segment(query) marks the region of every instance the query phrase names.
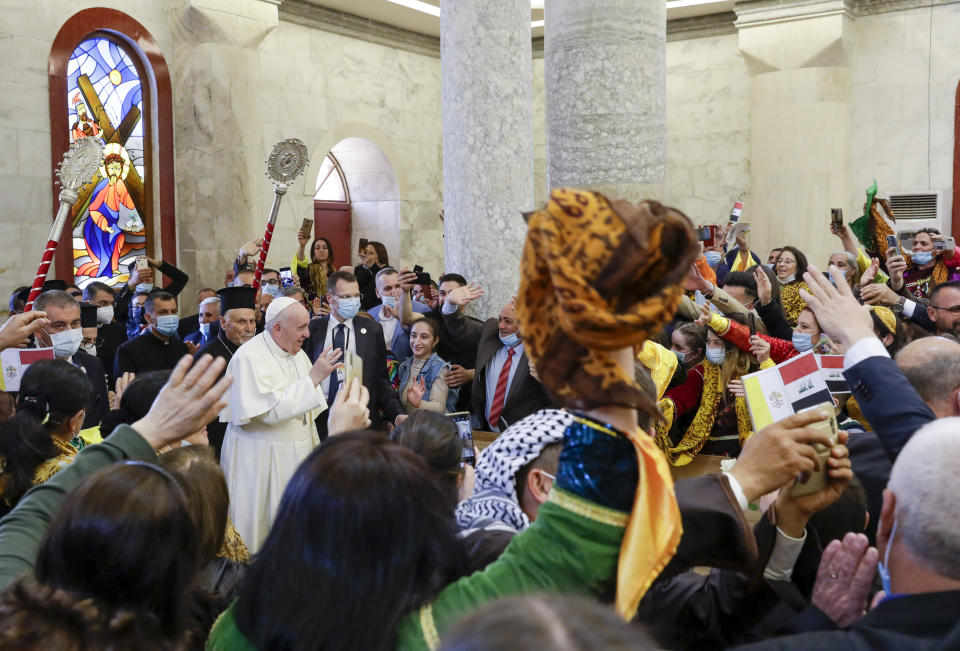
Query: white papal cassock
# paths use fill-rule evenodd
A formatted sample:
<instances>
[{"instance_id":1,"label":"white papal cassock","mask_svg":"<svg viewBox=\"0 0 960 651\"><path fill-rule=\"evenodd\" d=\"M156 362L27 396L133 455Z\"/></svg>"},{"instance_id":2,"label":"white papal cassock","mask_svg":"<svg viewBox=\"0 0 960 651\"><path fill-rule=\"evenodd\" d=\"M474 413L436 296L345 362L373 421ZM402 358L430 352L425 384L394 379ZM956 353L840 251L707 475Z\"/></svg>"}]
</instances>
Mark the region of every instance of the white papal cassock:
<instances>
[{"instance_id":1,"label":"white papal cassock","mask_svg":"<svg viewBox=\"0 0 960 651\"><path fill-rule=\"evenodd\" d=\"M228 394L228 406L220 413L220 421L228 423L221 453L221 462L230 493L230 515L237 530L252 552L257 551L264 542L286 486L299 465L319 443L314 418L328 407L321 390L308 376L312 365L303 350L292 355L280 348L265 331L240 347L231 360L225 372L234 379Z\"/></svg>"}]
</instances>

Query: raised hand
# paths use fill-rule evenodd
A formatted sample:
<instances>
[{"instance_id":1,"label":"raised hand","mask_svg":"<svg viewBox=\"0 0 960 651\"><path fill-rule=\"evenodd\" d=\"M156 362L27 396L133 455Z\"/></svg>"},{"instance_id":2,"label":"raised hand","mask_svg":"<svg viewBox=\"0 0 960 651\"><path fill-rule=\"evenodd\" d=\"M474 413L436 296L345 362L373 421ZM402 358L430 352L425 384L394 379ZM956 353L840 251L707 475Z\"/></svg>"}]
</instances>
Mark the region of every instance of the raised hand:
<instances>
[{"instance_id":1,"label":"raised hand","mask_svg":"<svg viewBox=\"0 0 960 651\"><path fill-rule=\"evenodd\" d=\"M418 409L426 392L425 381L421 376L415 380L410 386L407 391L407 400L410 405Z\"/></svg>"},{"instance_id":2,"label":"raised hand","mask_svg":"<svg viewBox=\"0 0 960 651\"><path fill-rule=\"evenodd\" d=\"M875 278L879 270L879 260L876 258L871 258L871 264L862 275L859 283L862 288L870 284L874 283Z\"/></svg>"},{"instance_id":3,"label":"raised hand","mask_svg":"<svg viewBox=\"0 0 960 651\"><path fill-rule=\"evenodd\" d=\"M350 431L369 428L371 422L369 416L369 391L358 378L354 377L347 386L345 386L338 392L330 412L328 427L328 431L331 436Z\"/></svg>"},{"instance_id":4,"label":"raised hand","mask_svg":"<svg viewBox=\"0 0 960 651\"><path fill-rule=\"evenodd\" d=\"M876 572L879 555L876 549L869 546L868 539L864 534L846 533L842 541L834 540L824 550L812 594L811 603L832 619L838 627L845 628L857 622L866 612L868 596L873 584L873 579Z\"/></svg>"},{"instance_id":5,"label":"raised hand","mask_svg":"<svg viewBox=\"0 0 960 651\"><path fill-rule=\"evenodd\" d=\"M154 449L160 449L168 445L176 443L201 429L215 417L226 405L221 399L234 379L230 375L223 375L227 360L206 355L195 361L189 355L183 357L174 368L169 379L158 395L146 416L131 425Z\"/></svg>"},{"instance_id":6,"label":"raised hand","mask_svg":"<svg viewBox=\"0 0 960 651\"><path fill-rule=\"evenodd\" d=\"M309 241L309 236L305 235L300 231L297 231L297 237L299 246L301 249L305 248Z\"/></svg>"},{"instance_id":7,"label":"raised hand","mask_svg":"<svg viewBox=\"0 0 960 651\"><path fill-rule=\"evenodd\" d=\"M18 314L10 317L0 328L0 350L11 348L26 348L29 344L29 337L48 325L49 321L46 317L46 311L34 311Z\"/></svg>"},{"instance_id":8,"label":"raised hand","mask_svg":"<svg viewBox=\"0 0 960 651\"><path fill-rule=\"evenodd\" d=\"M711 319L711 312L709 304L705 303L700 306L700 316L695 320L695 324L701 326L707 326Z\"/></svg>"},{"instance_id":9,"label":"raised hand","mask_svg":"<svg viewBox=\"0 0 960 651\"><path fill-rule=\"evenodd\" d=\"M745 393L743 384L742 380L738 379L732 379L728 384L727 389L734 397L745 398Z\"/></svg>"},{"instance_id":10,"label":"raised hand","mask_svg":"<svg viewBox=\"0 0 960 651\"><path fill-rule=\"evenodd\" d=\"M111 397L111 410L118 410L120 407L120 403L123 395L126 390L135 377L135 374L131 372L126 372L116 379L115 390Z\"/></svg>"},{"instance_id":11,"label":"raised hand","mask_svg":"<svg viewBox=\"0 0 960 651\"><path fill-rule=\"evenodd\" d=\"M814 265L810 265L803 278L810 290L800 289L801 297L814 313L821 328L831 339L841 344L847 350L859 340L870 337L875 337L872 320L867 307L861 305L853 296L852 291L842 273L832 266L830 272L837 286L832 285L827 279Z\"/></svg>"},{"instance_id":12,"label":"raised hand","mask_svg":"<svg viewBox=\"0 0 960 651\"><path fill-rule=\"evenodd\" d=\"M401 288L405 292L410 291L416 283L416 273L405 268L400 271L398 282Z\"/></svg>"},{"instance_id":13,"label":"raised hand","mask_svg":"<svg viewBox=\"0 0 960 651\"><path fill-rule=\"evenodd\" d=\"M750 338L750 351L757 359L761 364L770 358L770 351L771 347L769 342L762 338L756 335L755 335Z\"/></svg>"},{"instance_id":14,"label":"raised hand","mask_svg":"<svg viewBox=\"0 0 960 651\"><path fill-rule=\"evenodd\" d=\"M757 286L757 293L760 304L762 306L769 304L772 300L772 286L769 278L761 266L757 266L754 271L754 275Z\"/></svg>"},{"instance_id":15,"label":"raised hand","mask_svg":"<svg viewBox=\"0 0 960 651\"><path fill-rule=\"evenodd\" d=\"M825 488L817 492L799 496L794 495L789 484L780 491L777 503L777 524L790 536L801 537L806 524L813 515L834 503L843 493L853 476L848 448L844 447L849 435L842 430L838 436L838 444L832 447L826 461L827 481Z\"/></svg>"},{"instance_id":16,"label":"raised hand","mask_svg":"<svg viewBox=\"0 0 960 651\"><path fill-rule=\"evenodd\" d=\"M471 282L467 285L461 286L453 290L447 294L445 301L451 305L464 306L476 299L484 295L485 291L482 286L475 282Z\"/></svg>"},{"instance_id":17,"label":"raised hand","mask_svg":"<svg viewBox=\"0 0 960 651\"><path fill-rule=\"evenodd\" d=\"M907 268L907 263L905 257L898 251L892 255L888 255L892 249L888 251L887 266L887 270L890 277L890 287L896 291L900 291L904 283L904 273Z\"/></svg>"},{"instance_id":18,"label":"raised hand","mask_svg":"<svg viewBox=\"0 0 960 651\"><path fill-rule=\"evenodd\" d=\"M320 385L337 367L339 361L343 354L341 349L335 349L329 347L320 354L308 373L315 386Z\"/></svg>"},{"instance_id":19,"label":"raised hand","mask_svg":"<svg viewBox=\"0 0 960 651\"><path fill-rule=\"evenodd\" d=\"M198 346L196 343L188 341L184 341L190 355L194 355L198 350Z\"/></svg>"}]
</instances>

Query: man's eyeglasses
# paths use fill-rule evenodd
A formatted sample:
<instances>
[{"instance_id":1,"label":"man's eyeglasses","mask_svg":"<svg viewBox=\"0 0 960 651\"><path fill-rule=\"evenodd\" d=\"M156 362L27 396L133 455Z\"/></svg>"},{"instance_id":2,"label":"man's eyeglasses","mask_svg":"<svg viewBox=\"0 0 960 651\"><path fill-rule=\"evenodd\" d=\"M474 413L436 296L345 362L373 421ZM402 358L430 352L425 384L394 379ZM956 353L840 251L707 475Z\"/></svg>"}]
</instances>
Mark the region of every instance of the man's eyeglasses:
<instances>
[{"instance_id":1,"label":"man's eyeglasses","mask_svg":"<svg viewBox=\"0 0 960 651\"><path fill-rule=\"evenodd\" d=\"M933 309L946 311L950 313L950 315L956 317L960 317L960 305L956 305L949 307L941 307L930 305Z\"/></svg>"}]
</instances>

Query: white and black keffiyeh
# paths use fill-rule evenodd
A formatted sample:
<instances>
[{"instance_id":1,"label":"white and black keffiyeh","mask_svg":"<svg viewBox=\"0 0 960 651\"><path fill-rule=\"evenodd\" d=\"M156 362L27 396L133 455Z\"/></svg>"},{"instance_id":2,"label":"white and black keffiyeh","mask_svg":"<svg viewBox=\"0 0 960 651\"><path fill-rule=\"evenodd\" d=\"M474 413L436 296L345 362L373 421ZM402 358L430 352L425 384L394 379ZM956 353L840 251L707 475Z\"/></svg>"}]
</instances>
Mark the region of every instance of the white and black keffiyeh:
<instances>
[{"instance_id":1,"label":"white and black keffiyeh","mask_svg":"<svg viewBox=\"0 0 960 651\"><path fill-rule=\"evenodd\" d=\"M457 522L462 531L483 528L495 524L506 525L518 532L530 526L530 520L520 507L515 482L516 473L530 462L538 457L547 445L562 441L565 430L573 421L573 416L564 410L546 409L537 412L510 426L479 455L476 466L476 477L474 493L470 498L460 503L456 511Z\"/></svg>"}]
</instances>

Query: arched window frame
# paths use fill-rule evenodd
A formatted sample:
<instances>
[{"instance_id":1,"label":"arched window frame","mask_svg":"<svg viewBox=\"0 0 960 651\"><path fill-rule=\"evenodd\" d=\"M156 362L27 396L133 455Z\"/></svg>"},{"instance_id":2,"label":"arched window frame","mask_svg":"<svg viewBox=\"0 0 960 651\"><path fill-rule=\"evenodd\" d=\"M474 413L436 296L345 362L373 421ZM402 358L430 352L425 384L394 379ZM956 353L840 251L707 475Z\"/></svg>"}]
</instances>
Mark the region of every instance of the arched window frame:
<instances>
[{"instance_id":1,"label":"arched window frame","mask_svg":"<svg viewBox=\"0 0 960 651\"><path fill-rule=\"evenodd\" d=\"M125 49L140 72L144 102L143 119L146 125L144 143L145 170L149 170L150 183L145 183L146 214L143 218L148 236L146 242L147 255L175 264L177 259L176 242L172 91L168 67L156 41L145 27L128 15L114 9L93 8L80 11L67 20L58 32L51 48L48 69L49 100L51 127L51 176L54 212L59 202L59 190L55 169L69 145L69 128L65 100L67 93L67 65L77 45L91 37L105 37L115 41ZM72 229L65 228L56 252L56 277L73 283ZM156 227L160 232L160 256L155 253Z\"/></svg>"},{"instance_id":2,"label":"arched window frame","mask_svg":"<svg viewBox=\"0 0 960 651\"><path fill-rule=\"evenodd\" d=\"M338 174L341 185L344 191L345 200L341 202L340 201L320 200L315 200L315 202L325 204L345 204L349 205L351 203L349 186L348 186L345 175L339 162L333 152L328 152L324 158L331 160L332 166L332 170L328 172L328 176L335 171ZM316 185L318 189L327 180L325 179Z\"/></svg>"}]
</instances>

